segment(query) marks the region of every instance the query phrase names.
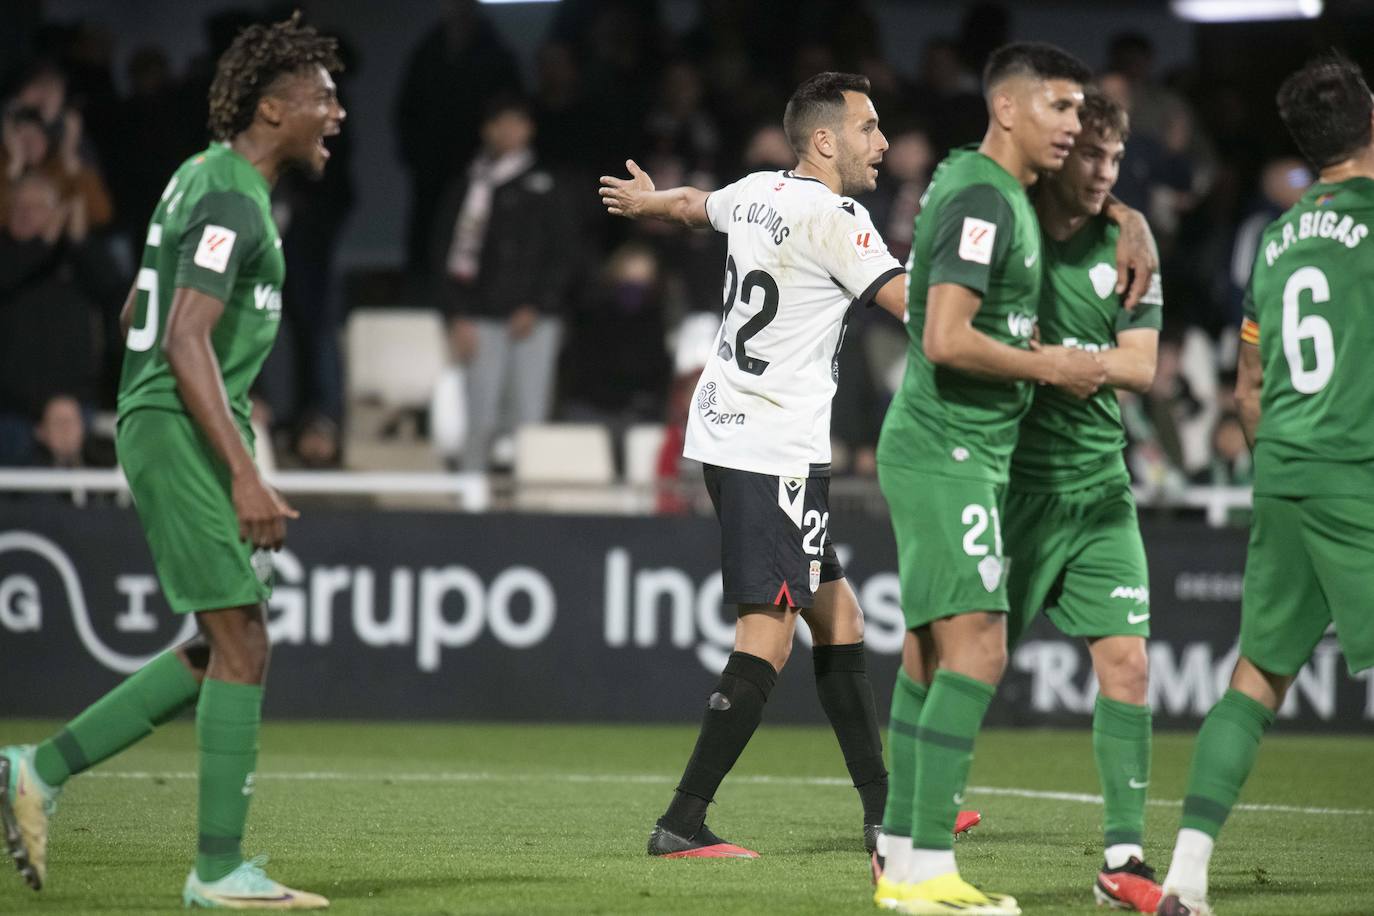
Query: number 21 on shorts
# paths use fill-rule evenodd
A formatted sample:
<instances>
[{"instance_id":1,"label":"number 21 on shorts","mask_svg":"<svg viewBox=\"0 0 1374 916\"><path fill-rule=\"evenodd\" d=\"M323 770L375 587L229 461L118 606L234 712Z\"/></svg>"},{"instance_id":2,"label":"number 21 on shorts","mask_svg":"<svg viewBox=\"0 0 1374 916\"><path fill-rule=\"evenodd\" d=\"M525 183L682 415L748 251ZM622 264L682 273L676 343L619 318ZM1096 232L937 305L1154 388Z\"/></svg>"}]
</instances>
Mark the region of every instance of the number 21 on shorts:
<instances>
[{"instance_id":1,"label":"number 21 on shorts","mask_svg":"<svg viewBox=\"0 0 1374 916\"><path fill-rule=\"evenodd\" d=\"M976 567L985 589L990 593L995 592L1002 581L1006 565L1002 560L1003 548L999 511L995 506L987 507L977 504L969 504L962 509L961 522L966 528L963 540L963 549L968 556L981 558ZM990 536L991 546L986 542Z\"/></svg>"}]
</instances>

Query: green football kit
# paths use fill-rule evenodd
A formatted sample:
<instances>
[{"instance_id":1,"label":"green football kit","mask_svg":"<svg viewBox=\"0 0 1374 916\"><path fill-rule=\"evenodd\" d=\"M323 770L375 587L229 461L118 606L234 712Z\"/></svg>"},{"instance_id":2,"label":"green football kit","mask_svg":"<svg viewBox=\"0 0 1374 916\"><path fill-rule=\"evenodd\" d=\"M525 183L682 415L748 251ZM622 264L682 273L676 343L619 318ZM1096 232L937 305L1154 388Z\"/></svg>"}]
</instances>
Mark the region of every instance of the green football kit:
<instances>
[{"instance_id":1,"label":"green football kit","mask_svg":"<svg viewBox=\"0 0 1374 916\"><path fill-rule=\"evenodd\" d=\"M271 216L269 183L245 158L225 144L215 144L183 163L170 180L152 216L137 280L137 294L118 395L117 448L168 604L180 614L258 603L270 595L270 560L240 538L228 469L189 414L161 345L175 289L191 288L223 302L226 309L210 335L231 410L249 451L253 451L249 391L270 351L279 327L285 267L281 242Z\"/></svg>"},{"instance_id":2,"label":"green football kit","mask_svg":"<svg viewBox=\"0 0 1374 916\"><path fill-rule=\"evenodd\" d=\"M1010 645L1015 645L1043 607L1063 634L1084 637L1124 635L1149 636L1148 569L1123 454L1125 435L1115 391L1106 386L1084 401L1051 386L1039 386L1020 428L1020 436L1011 461L1010 482L1004 513L1004 533L1011 561L1008 579ZM1124 310L1115 291L1117 227L1102 215L1091 218L1066 240L1043 239L1044 274L1039 307L1039 326L1042 342L1098 352L1114 347L1117 333L1162 327L1162 299L1157 278L1135 310Z\"/></svg>"},{"instance_id":3,"label":"green football kit","mask_svg":"<svg viewBox=\"0 0 1374 916\"><path fill-rule=\"evenodd\" d=\"M1254 509L1242 598L1241 653L1261 668L1278 675L1296 675L1332 622L1352 674L1374 666L1374 614L1368 609L1374 578L1374 388L1366 361L1374 348L1374 260L1369 233L1374 220L1374 180L1360 176L1338 183L1318 183L1263 233L1244 305L1243 341L1259 346L1262 374L1261 415L1255 442Z\"/></svg>"},{"instance_id":4,"label":"green football kit","mask_svg":"<svg viewBox=\"0 0 1374 916\"><path fill-rule=\"evenodd\" d=\"M972 324L976 330L1001 343L1028 350L1035 327L1041 280L1041 237L1036 217L1021 182L991 159L972 148L956 150L937 168L915 224L915 238L908 266L908 357L904 379L885 417L877 452L880 484L890 509L898 550L903 606L908 629L951 615L1008 608L1001 514L1010 461L1020 422L1031 402L1031 385L1020 381L984 378L935 365L926 358L922 345L929 288L944 283L960 284L983 297Z\"/></svg>"}]
</instances>

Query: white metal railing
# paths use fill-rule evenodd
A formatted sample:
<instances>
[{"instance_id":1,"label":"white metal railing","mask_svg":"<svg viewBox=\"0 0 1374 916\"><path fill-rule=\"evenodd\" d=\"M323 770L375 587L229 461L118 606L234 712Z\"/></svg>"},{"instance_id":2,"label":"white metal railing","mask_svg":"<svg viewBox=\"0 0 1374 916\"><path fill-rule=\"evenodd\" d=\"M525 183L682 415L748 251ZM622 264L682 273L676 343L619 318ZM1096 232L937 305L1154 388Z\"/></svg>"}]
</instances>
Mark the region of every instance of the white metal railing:
<instances>
[{"instance_id":1,"label":"white metal railing","mask_svg":"<svg viewBox=\"0 0 1374 916\"><path fill-rule=\"evenodd\" d=\"M453 497L457 508L474 512L484 512L492 506L492 488L488 476L478 473L319 471L281 471L266 475L269 482L285 494L340 495L432 495ZM127 492L127 484L121 470L0 469L0 492ZM1192 486L1173 491L1154 487L1134 487L1140 507L1202 509L1210 525L1225 526L1231 511L1251 508L1252 496L1249 487ZM571 493L625 489L638 492L647 488L624 485L617 487L542 484L528 489L543 492L557 490ZM843 490L857 489L856 485L871 488L876 495L876 482L849 480ZM635 500L644 510L652 511L653 498Z\"/></svg>"},{"instance_id":2,"label":"white metal railing","mask_svg":"<svg viewBox=\"0 0 1374 916\"><path fill-rule=\"evenodd\" d=\"M280 471L265 475L268 482L285 494L365 495L428 494L454 497L459 508L480 513L490 506L490 488L486 475L478 473L432 473L320 471ZM121 470L0 469L0 492L127 492L127 482Z\"/></svg>"}]
</instances>

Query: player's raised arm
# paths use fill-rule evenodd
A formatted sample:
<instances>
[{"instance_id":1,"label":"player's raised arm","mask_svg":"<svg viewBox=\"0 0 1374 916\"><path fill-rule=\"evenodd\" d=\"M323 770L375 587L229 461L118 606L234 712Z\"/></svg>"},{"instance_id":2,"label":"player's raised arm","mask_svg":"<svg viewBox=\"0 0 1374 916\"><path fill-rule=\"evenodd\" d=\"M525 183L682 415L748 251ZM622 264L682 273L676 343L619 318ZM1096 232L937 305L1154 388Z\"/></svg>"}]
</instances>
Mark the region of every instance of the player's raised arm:
<instances>
[{"instance_id":1,"label":"player's raised arm","mask_svg":"<svg viewBox=\"0 0 1374 916\"><path fill-rule=\"evenodd\" d=\"M710 192L687 186L660 191L656 189L652 179L632 160L627 160L626 165L631 177L627 179L601 175L599 195L609 214L634 219L651 218L680 223L689 227L700 228L710 225L706 207L706 200Z\"/></svg>"},{"instance_id":2,"label":"player's raised arm","mask_svg":"<svg viewBox=\"0 0 1374 916\"><path fill-rule=\"evenodd\" d=\"M1123 304L1126 309L1134 309L1159 281L1159 258L1157 246L1147 221L1142 213L1128 206L1109 194L1103 212L1110 220L1118 225L1120 232L1117 247L1116 265L1118 274L1116 288L1117 295L1126 294Z\"/></svg>"}]
</instances>

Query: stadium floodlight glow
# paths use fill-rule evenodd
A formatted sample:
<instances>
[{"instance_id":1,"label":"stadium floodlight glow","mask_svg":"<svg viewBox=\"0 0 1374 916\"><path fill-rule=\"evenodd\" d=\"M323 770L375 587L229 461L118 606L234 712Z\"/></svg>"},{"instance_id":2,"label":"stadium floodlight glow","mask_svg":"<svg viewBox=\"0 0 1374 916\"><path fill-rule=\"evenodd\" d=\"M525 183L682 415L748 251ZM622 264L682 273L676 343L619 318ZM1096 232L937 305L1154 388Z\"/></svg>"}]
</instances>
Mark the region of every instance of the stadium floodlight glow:
<instances>
[{"instance_id":1,"label":"stadium floodlight glow","mask_svg":"<svg viewBox=\"0 0 1374 916\"><path fill-rule=\"evenodd\" d=\"M1293 19L1314 19L1320 16L1324 8L1324 0L1171 0L1170 7L1175 16L1188 21L1214 23L1286 20Z\"/></svg>"}]
</instances>

